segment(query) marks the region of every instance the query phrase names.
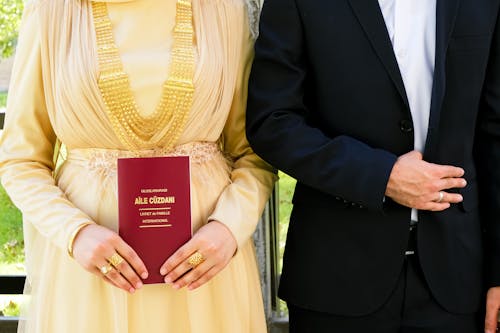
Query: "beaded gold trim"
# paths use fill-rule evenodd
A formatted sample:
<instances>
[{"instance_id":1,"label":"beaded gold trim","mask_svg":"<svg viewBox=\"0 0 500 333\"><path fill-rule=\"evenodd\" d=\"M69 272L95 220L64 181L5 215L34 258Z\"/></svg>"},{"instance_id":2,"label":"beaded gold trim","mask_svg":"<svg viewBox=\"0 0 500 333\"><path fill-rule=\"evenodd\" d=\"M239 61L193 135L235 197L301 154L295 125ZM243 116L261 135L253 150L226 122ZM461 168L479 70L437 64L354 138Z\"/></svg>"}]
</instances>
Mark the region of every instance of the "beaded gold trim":
<instances>
[{"instance_id":1,"label":"beaded gold trim","mask_svg":"<svg viewBox=\"0 0 500 333\"><path fill-rule=\"evenodd\" d=\"M99 67L100 73L98 83L113 128L118 138L130 150L164 147L169 148L174 146L185 126L193 103L195 63L193 17L191 0L178 0L176 6L176 21L173 34L173 45L171 55L171 62L168 77L164 84L160 101L154 112L149 116L145 117L140 114L138 107L131 91L129 77L124 71L117 46L114 41L112 26L105 2L92 2L93 16L96 36Z\"/></svg>"}]
</instances>

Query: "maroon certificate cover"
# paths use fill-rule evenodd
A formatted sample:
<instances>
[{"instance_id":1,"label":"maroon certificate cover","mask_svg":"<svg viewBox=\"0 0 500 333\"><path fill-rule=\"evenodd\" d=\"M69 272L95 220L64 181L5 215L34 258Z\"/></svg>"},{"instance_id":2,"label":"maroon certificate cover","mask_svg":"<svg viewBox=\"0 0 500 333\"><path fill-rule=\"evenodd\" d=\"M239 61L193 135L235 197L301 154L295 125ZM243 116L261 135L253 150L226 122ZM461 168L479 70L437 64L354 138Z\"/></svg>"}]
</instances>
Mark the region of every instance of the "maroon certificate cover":
<instances>
[{"instance_id":1,"label":"maroon certificate cover","mask_svg":"<svg viewBox=\"0 0 500 333\"><path fill-rule=\"evenodd\" d=\"M160 273L160 268L167 258L191 238L190 170L188 156L133 158L118 159L118 195L119 217L119 234L137 253L146 265L150 276L142 282L147 284L156 283L163 283L163 278Z\"/></svg>"}]
</instances>

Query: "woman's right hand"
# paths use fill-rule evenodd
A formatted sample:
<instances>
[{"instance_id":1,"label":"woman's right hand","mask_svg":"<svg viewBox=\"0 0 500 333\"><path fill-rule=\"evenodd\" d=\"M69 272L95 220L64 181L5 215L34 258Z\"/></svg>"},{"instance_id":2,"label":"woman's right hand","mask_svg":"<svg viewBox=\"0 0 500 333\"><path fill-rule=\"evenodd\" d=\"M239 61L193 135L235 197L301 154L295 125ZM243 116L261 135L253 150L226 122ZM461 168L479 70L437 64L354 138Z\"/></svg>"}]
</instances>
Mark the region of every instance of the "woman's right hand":
<instances>
[{"instance_id":1,"label":"woman's right hand","mask_svg":"<svg viewBox=\"0 0 500 333\"><path fill-rule=\"evenodd\" d=\"M102 226L95 224L91 224L82 228L77 235L73 244L73 257L78 263L88 271L101 277L106 281L121 289L131 293L142 287L142 279L147 278L148 274L146 267L135 251L116 233ZM120 264L111 265L110 260L112 256L123 259ZM104 271L100 270L104 267Z\"/></svg>"}]
</instances>

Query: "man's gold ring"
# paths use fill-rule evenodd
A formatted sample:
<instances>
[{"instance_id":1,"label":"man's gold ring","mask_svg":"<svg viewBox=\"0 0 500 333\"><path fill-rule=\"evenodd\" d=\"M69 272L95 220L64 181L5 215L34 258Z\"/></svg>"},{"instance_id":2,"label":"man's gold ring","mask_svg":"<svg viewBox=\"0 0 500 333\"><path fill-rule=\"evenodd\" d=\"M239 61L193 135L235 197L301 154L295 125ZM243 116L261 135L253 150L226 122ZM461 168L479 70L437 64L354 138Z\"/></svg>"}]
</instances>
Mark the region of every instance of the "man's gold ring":
<instances>
[{"instance_id":1,"label":"man's gold ring","mask_svg":"<svg viewBox=\"0 0 500 333\"><path fill-rule=\"evenodd\" d=\"M124 260L119 254L115 252L111 257L107 259L108 261L113 267L117 268Z\"/></svg>"},{"instance_id":2,"label":"man's gold ring","mask_svg":"<svg viewBox=\"0 0 500 333\"><path fill-rule=\"evenodd\" d=\"M187 259L187 262L190 266L195 267L202 263L205 259L203 256L200 252L196 251Z\"/></svg>"},{"instance_id":3,"label":"man's gold ring","mask_svg":"<svg viewBox=\"0 0 500 333\"><path fill-rule=\"evenodd\" d=\"M106 264L106 265L100 267L99 269L103 275L106 275L113 270L113 268L110 264Z\"/></svg>"}]
</instances>

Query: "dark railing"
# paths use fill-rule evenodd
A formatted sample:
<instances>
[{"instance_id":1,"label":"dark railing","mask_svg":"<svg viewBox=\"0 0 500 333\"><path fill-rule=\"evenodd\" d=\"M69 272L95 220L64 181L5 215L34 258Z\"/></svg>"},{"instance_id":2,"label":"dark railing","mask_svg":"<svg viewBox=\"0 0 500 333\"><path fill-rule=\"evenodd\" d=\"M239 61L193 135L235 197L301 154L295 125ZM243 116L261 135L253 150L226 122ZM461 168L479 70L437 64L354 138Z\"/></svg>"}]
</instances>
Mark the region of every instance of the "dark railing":
<instances>
[{"instance_id":1,"label":"dark railing","mask_svg":"<svg viewBox=\"0 0 500 333\"><path fill-rule=\"evenodd\" d=\"M24 285L25 281L25 276L23 275L0 275L0 294L9 295L13 295L22 294L23 292Z\"/></svg>"}]
</instances>

